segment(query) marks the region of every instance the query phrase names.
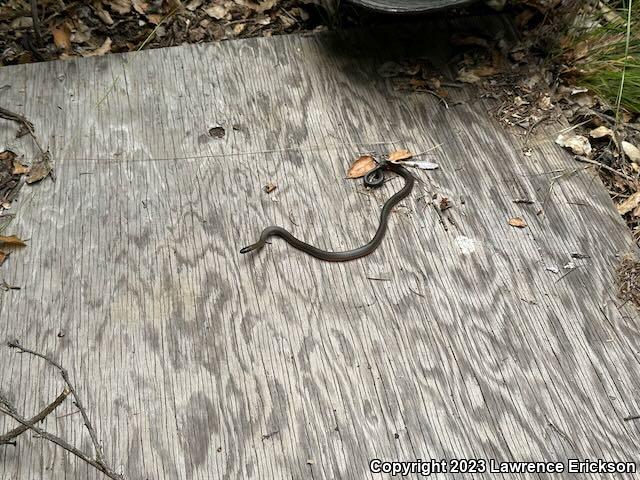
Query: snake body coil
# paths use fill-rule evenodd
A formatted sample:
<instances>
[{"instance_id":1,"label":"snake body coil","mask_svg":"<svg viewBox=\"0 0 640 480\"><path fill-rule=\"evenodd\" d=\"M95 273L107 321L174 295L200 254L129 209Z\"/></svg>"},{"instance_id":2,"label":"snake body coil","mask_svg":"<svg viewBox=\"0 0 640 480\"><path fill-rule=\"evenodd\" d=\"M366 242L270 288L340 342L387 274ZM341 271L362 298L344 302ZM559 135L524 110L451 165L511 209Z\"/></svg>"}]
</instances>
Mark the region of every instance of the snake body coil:
<instances>
[{"instance_id":1,"label":"snake body coil","mask_svg":"<svg viewBox=\"0 0 640 480\"><path fill-rule=\"evenodd\" d=\"M405 184L402 189L389 198L383 207L380 216L380 224L374 236L367 244L352 250L341 252L332 252L321 250L298 239L285 229L277 226L269 226L263 230L257 242L241 249L240 253L244 254L262 249L270 237L276 236L282 238L293 247L318 259L333 262L344 262L358 259L372 253L380 244L386 232L389 216L392 210L400 201L408 196L414 187L414 176L402 166L388 162L383 162L377 168L365 176L365 184L369 186L378 186L382 184L384 179L384 170L389 170L396 173L405 179Z\"/></svg>"}]
</instances>

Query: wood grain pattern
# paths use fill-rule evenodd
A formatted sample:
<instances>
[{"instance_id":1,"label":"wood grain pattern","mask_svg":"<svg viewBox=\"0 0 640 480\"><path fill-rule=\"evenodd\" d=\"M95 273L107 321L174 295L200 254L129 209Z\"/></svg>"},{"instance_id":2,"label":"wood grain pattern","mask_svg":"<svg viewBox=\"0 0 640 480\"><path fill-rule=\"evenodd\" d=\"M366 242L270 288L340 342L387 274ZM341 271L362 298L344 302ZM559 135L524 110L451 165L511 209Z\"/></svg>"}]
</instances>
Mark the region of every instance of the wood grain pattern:
<instances>
[{"instance_id":1,"label":"wood grain pattern","mask_svg":"<svg viewBox=\"0 0 640 480\"><path fill-rule=\"evenodd\" d=\"M614 271L619 256L635 247L600 181L553 144L551 133L535 140L532 157L523 156L521 142L495 122L472 88L452 92L462 104L445 111L434 97L395 91L376 71L385 61L427 55L445 69L447 25L420 34L328 34L256 39L0 69L0 83L12 86L0 98L4 107L27 114L51 146L59 179L21 191L14 232L30 239L28 249L11 257L1 271L5 279L23 289L0 294L1 336L52 354L69 369L93 419L108 459L132 479L289 478L379 479L367 470L370 458L396 459L477 457L501 460L564 460L575 456L630 461L638 457L639 424L622 419L639 411L638 314L615 298ZM276 240L257 257L237 254L267 224L281 224L317 246L341 250L362 244L375 231L380 204L402 183L393 179L381 194L366 195L358 184L343 179L347 164L361 152L407 148L418 153L442 143L430 156L442 169L418 174L423 182L392 218L382 247L364 260L345 264L320 263ZM0 479L98 478L98 474L36 438L22 437L17 448L0 449ZM0 348L0 384L29 417L60 391L61 382L41 362ZM81 446L88 446L79 415L47 419L43 426ZM445 213L446 230L429 201L434 193L450 198L455 206ZM0 141L28 152L8 124L1 123ZM589 255L571 271L564 269L574 252ZM520 230L506 224L511 217L523 216L530 227ZM216 124L225 127L225 138L212 138L207 131ZM279 186L270 196L260 190L269 181ZM534 205L516 205L512 201L527 196ZM61 413L73 413L71 404L58 408ZM571 173L553 183L558 171Z\"/></svg>"}]
</instances>

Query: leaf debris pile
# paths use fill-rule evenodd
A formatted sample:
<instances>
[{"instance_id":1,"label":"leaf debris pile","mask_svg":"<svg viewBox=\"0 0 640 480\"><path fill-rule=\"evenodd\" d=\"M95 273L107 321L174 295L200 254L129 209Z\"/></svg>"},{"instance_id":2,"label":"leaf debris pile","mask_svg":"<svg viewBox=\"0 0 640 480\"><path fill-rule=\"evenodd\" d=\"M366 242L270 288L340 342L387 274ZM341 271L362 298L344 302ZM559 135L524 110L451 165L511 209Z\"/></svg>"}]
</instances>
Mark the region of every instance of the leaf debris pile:
<instances>
[{"instance_id":1,"label":"leaf debris pile","mask_svg":"<svg viewBox=\"0 0 640 480\"><path fill-rule=\"evenodd\" d=\"M77 56L95 56L113 52L123 52L146 48L153 48L211 41L313 30L322 24L322 14L309 0L95 0L86 2L63 0L38 0L38 15L33 15L30 0L9 0L0 4L0 65L25 63Z\"/></svg>"},{"instance_id":2,"label":"leaf debris pile","mask_svg":"<svg viewBox=\"0 0 640 480\"><path fill-rule=\"evenodd\" d=\"M622 299L633 304L639 308L640 308L640 262L634 257L626 256L622 261L617 269L618 283L618 296Z\"/></svg>"}]
</instances>

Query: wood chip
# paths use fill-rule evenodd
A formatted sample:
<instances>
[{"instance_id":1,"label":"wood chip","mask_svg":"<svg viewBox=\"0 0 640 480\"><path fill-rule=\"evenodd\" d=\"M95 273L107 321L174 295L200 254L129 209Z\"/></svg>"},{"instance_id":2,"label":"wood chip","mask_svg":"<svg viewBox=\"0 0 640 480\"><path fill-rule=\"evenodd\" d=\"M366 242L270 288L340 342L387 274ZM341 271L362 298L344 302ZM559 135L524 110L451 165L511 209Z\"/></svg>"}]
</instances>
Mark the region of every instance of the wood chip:
<instances>
[{"instance_id":1,"label":"wood chip","mask_svg":"<svg viewBox=\"0 0 640 480\"><path fill-rule=\"evenodd\" d=\"M527 227L527 223L522 218L518 217L513 217L515 218L511 218L508 222L509 225L516 228L525 228Z\"/></svg>"},{"instance_id":2,"label":"wood chip","mask_svg":"<svg viewBox=\"0 0 640 480\"><path fill-rule=\"evenodd\" d=\"M347 178L351 179L355 179L360 178L364 176L378 166L374 158L370 154L361 156L353 162L347 172Z\"/></svg>"}]
</instances>

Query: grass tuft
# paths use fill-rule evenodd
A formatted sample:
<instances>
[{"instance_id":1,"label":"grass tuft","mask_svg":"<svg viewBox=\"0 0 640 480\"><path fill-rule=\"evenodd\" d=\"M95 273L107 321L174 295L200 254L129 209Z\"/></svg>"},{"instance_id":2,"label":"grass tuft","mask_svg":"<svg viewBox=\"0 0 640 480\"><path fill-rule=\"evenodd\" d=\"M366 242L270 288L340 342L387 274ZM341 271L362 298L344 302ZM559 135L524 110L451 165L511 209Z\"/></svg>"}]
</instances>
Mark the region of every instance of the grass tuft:
<instances>
[{"instance_id":1,"label":"grass tuft","mask_svg":"<svg viewBox=\"0 0 640 480\"><path fill-rule=\"evenodd\" d=\"M640 27L640 0L618 0L602 4L597 8L586 9L579 15L565 44L569 49L569 63L573 64L577 82L589 88L614 108L619 113L622 108L634 114L640 113Z\"/></svg>"}]
</instances>

